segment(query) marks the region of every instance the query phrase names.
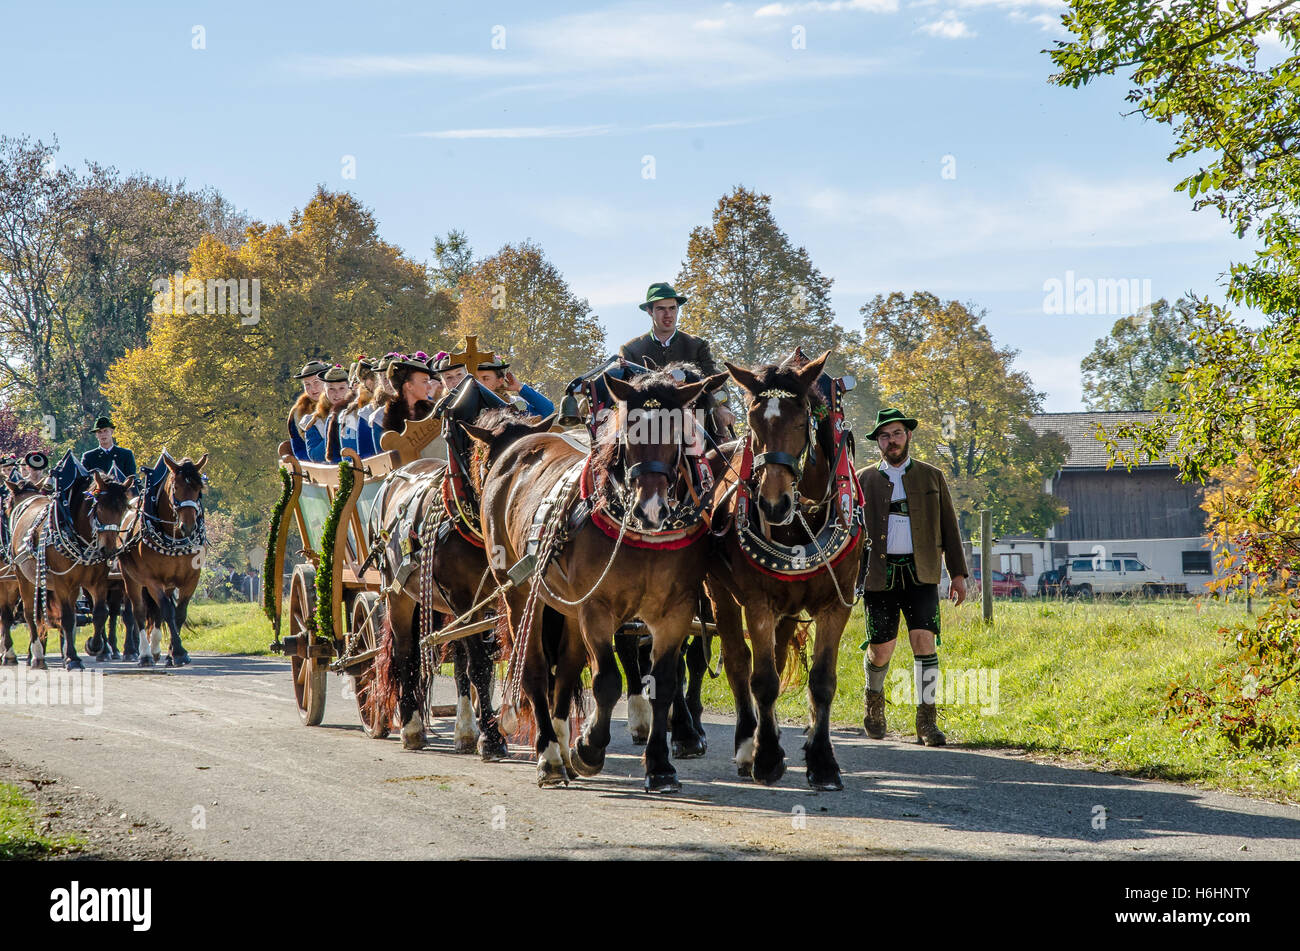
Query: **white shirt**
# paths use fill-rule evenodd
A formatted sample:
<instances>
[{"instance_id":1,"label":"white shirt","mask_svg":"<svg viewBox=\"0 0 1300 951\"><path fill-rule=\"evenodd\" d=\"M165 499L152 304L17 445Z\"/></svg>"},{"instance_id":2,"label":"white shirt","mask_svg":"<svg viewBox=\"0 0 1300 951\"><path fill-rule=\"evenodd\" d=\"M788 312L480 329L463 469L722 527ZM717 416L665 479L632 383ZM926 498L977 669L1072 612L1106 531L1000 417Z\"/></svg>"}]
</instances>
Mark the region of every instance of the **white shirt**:
<instances>
[{"instance_id":1,"label":"white shirt","mask_svg":"<svg viewBox=\"0 0 1300 951\"><path fill-rule=\"evenodd\" d=\"M890 555L912 554L914 550L909 516L890 512L888 518L886 553ZM899 466L894 466L882 459L879 468L890 479L892 486L891 502L906 499L906 495L903 484L903 475L911 463L910 459Z\"/></svg>"}]
</instances>

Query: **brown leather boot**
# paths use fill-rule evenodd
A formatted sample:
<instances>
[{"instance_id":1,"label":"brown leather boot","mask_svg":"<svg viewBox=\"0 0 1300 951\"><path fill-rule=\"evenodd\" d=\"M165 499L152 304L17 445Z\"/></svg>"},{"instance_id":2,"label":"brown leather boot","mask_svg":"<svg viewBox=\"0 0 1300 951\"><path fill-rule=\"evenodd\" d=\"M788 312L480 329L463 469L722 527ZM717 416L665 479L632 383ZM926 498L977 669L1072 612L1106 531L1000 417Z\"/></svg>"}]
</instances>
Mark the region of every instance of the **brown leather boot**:
<instances>
[{"instance_id":1,"label":"brown leather boot","mask_svg":"<svg viewBox=\"0 0 1300 951\"><path fill-rule=\"evenodd\" d=\"M885 739L885 690L872 690L867 686L867 699L865 715L862 719L862 724L867 730L867 737L874 739Z\"/></svg>"},{"instance_id":2,"label":"brown leather boot","mask_svg":"<svg viewBox=\"0 0 1300 951\"><path fill-rule=\"evenodd\" d=\"M874 691L866 689L864 724L867 736L872 739L883 739L886 734L885 700L883 691Z\"/></svg>"},{"instance_id":3,"label":"brown leather boot","mask_svg":"<svg viewBox=\"0 0 1300 951\"><path fill-rule=\"evenodd\" d=\"M946 742L946 736L937 728L937 713L935 704L917 704L915 726L916 724L917 743L929 746L943 746Z\"/></svg>"}]
</instances>

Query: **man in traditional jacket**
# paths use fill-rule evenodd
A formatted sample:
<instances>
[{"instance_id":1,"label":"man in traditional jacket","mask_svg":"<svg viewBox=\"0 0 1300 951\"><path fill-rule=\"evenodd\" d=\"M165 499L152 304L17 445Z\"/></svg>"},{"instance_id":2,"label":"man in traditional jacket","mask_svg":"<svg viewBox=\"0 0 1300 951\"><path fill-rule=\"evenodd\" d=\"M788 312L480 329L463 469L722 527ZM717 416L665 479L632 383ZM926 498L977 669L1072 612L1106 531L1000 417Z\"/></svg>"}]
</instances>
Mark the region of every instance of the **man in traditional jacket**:
<instances>
[{"instance_id":1,"label":"man in traditional jacket","mask_svg":"<svg viewBox=\"0 0 1300 951\"><path fill-rule=\"evenodd\" d=\"M897 639L900 613L906 621L913 654L917 742L929 746L942 746L947 740L937 726L935 699L939 684L938 647L940 630L938 586L941 567L945 562L951 579L950 596L957 605L965 601L967 566L954 507L941 469L909 457L910 440L918 422L894 408L880 409L874 428L866 437L877 441L881 456L879 463L856 472L864 494L864 519L871 547L864 585L864 604L868 637L865 662L866 684L864 723L868 738L883 739L886 729L884 683Z\"/></svg>"},{"instance_id":2,"label":"man in traditional jacket","mask_svg":"<svg viewBox=\"0 0 1300 951\"><path fill-rule=\"evenodd\" d=\"M136 474L137 468L135 457L130 450L114 444L114 426L109 417L101 416L96 421L92 431L100 444L82 455L81 464L87 471L98 471L108 474L115 464L125 478Z\"/></svg>"}]
</instances>

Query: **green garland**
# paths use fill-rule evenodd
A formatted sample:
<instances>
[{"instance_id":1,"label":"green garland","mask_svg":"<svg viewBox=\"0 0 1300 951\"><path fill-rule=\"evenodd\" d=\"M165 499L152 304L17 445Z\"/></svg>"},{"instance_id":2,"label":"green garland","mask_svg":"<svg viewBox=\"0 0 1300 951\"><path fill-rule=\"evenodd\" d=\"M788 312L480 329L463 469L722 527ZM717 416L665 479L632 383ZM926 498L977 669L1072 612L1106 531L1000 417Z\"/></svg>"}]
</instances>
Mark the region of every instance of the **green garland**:
<instances>
[{"instance_id":1,"label":"green garland","mask_svg":"<svg viewBox=\"0 0 1300 951\"><path fill-rule=\"evenodd\" d=\"M291 475L286 467L279 466L279 473L282 484L282 492L272 512L263 570L263 610L267 617L276 626L277 632L279 625L279 605L274 603L276 586L275 569L278 535L279 530L292 490Z\"/></svg>"},{"instance_id":2,"label":"green garland","mask_svg":"<svg viewBox=\"0 0 1300 951\"><path fill-rule=\"evenodd\" d=\"M351 493L355 477L351 461L346 459L339 464L339 487L322 529L321 552L316 574L316 635L333 641L336 635L333 626L333 605L332 574L335 538L344 504Z\"/></svg>"}]
</instances>

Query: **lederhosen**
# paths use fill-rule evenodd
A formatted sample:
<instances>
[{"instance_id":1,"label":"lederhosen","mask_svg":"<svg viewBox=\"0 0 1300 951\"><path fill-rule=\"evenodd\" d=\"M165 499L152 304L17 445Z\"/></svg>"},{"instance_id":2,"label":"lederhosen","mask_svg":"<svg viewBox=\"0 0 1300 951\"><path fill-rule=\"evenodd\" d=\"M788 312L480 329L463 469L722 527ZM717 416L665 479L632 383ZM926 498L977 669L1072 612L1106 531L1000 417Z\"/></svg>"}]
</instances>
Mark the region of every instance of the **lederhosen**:
<instances>
[{"instance_id":1,"label":"lederhosen","mask_svg":"<svg viewBox=\"0 0 1300 951\"><path fill-rule=\"evenodd\" d=\"M940 632L938 584L920 582L917 575L914 555L910 554L885 554L886 587L881 591L865 591L864 599L868 641L862 645L887 643L897 639L900 614L906 622L908 630L928 630L934 633L938 645ZM910 517L907 498L890 501L889 514Z\"/></svg>"}]
</instances>

